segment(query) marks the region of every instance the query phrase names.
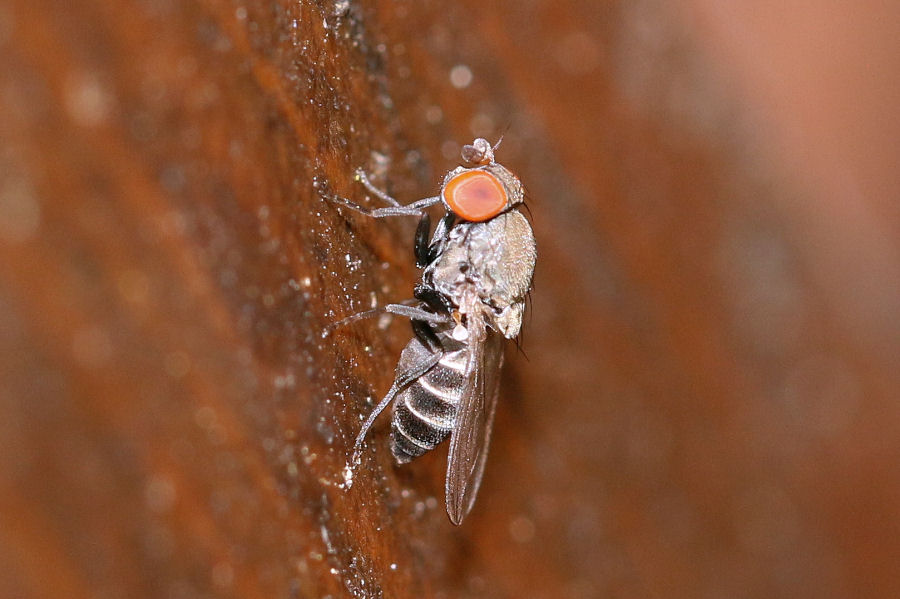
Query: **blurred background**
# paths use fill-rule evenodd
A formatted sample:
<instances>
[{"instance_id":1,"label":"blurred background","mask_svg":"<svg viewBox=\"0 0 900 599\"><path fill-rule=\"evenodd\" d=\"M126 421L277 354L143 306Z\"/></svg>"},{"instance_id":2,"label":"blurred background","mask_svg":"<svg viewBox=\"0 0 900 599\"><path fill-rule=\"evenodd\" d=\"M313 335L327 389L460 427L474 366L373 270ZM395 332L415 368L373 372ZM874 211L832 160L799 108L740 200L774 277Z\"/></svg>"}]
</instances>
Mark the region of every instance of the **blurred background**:
<instances>
[{"instance_id":1,"label":"blurred background","mask_svg":"<svg viewBox=\"0 0 900 599\"><path fill-rule=\"evenodd\" d=\"M900 593L900 56L900 5L884 2L704 0L438 2L403 0L130 0L0 0L0 597L685 597L890 597ZM412 255L413 221L369 221L323 201L332 192L374 206L352 178L359 166L404 203L433 194L465 142L504 135L497 157L525 182L540 254L522 353L509 347L491 455L477 505L461 528L451 526L443 509L444 448L400 468L390 458L385 421L377 426L351 489L341 474L362 418L390 385L396 360L411 333L404 323L360 325L323 340L322 328L346 315L410 296L417 274Z\"/></svg>"}]
</instances>

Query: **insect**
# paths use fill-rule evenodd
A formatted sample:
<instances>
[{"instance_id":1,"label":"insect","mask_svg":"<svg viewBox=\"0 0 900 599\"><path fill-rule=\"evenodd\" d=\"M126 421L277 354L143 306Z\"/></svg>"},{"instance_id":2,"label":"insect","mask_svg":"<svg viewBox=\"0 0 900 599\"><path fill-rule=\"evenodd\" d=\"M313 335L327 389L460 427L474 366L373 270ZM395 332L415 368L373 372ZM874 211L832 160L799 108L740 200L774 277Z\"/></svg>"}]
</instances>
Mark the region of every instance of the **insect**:
<instances>
[{"instance_id":1,"label":"insect","mask_svg":"<svg viewBox=\"0 0 900 599\"><path fill-rule=\"evenodd\" d=\"M420 217L413 244L417 266L423 269L421 280L415 287L413 300L350 316L337 324L344 324L386 312L410 318L414 336L401 353L391 388L366 419L355 442L352 463L358 465L366 436L378 416L393 401L391 449L397 463L405 463L434 448L449 436L450 442L446 479L446 504L450 521L459 525L472 508L483 475L499 389L499 375L503 360L504 340L518 336L536 262L536 245L530 222L517 210L524 202L523 188L517 177L493 158L496 147L480 137L462 148L462 160L469 166L459 166L444 176L439 195L403 205L371 184L363 172L357 171L357 179L375 196L390 205L370 210L339 197L329 198L340 205L375 218L404 215ZM440 203L446 209L429 240L431 221L425 209Z\"/></svg>"}]
</instances>

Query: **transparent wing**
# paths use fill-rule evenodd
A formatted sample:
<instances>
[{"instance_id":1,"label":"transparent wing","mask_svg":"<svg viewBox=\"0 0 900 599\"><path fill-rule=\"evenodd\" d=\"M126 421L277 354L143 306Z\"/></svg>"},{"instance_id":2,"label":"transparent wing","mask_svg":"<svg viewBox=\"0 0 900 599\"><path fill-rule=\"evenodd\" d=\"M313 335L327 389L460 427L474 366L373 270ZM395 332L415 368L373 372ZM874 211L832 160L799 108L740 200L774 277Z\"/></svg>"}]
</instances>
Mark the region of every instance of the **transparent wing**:
<instances>
[{"instance_id":1,"label":"transparent wing","mask_svg":"<svg viewBox=\"0 0 900 599\"><path fill-rule=\"evenodd\" d=\"M466 369L466 384L458 408L456 424L452 433L446 480L446 500L448 515L454 524L460 524L471 509L478 491L484 470L499 390L499 375L503 359L503 337L480 323L469 327L469 341L470 353Z\"/></svg>"}]
</instances>

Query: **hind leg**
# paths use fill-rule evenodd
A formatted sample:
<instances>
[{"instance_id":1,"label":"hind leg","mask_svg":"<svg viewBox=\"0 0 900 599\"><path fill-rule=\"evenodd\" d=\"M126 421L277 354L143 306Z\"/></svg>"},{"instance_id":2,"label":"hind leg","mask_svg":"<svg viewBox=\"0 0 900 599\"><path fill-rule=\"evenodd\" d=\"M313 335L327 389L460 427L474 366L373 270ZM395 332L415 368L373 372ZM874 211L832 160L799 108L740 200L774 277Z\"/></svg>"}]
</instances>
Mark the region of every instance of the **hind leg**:
<instances>
[{"instance_id":1,"label":"hind leg","mask_svg":"<svg viewBox=\"0 0 900 599\"><path fill-rule=\"evenodd\" d=\"M436 365L443 356L443 352L425 353L418 356L416 361L401 369L402 361L399 365L393 384L385 396L369 414L356 439L351 460L351 464L355 465L359 463L365 437L377 418L396 396L401 391Z\"/></svg>"}]
</instances>

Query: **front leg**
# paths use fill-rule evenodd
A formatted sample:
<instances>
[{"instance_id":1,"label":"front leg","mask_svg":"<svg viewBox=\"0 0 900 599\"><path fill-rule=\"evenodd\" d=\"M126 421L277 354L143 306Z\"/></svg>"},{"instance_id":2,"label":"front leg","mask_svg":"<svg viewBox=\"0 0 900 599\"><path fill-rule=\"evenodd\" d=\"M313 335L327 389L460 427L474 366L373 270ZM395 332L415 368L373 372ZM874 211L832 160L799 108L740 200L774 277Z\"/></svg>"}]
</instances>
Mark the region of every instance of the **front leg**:
<instances>
[{"instance_id":1,"label":"front leg","mask_svg":"<svg viewBox=\"0 0 900 599\"><path fill-rule=\"evenodd\" d=\"M363 214L376 218L381 218L391 216L422 216L423 210L441 201L439 196L422 199L405 206L394 206L372 209L366 208L339 196L329 196L325 199Z\"/></svg>"},{"instance_id":2,"label":"front leg","mask_svg":"<svg viewBox=\"0 0 900 599\"><path fill-rule=\"evenodd\" d=\"M395 199L384 191L376 187L369 179L365 172L361 169L357 169L355 173L355 177L369 192L391 205L397 207L402 205Z\"/></svg>"},{"instance_id":3,"label":"front leg","mask_svg":"<svg viewBox=\"0 0 900 599\"><path fill-rule=\"evenodd\" d=\"M429 264L432 259L428 237L430 232L430 218L427 213L423 213L417 227L414 239L414 252L416 259L416 264L418 268L423 268Z\"/></svg>"},{"instance_id":4,"label":"front leg","mask_svg":"<svg viewBox=\"0 0 900 599\"><path fill-rule=\"evenodd\" d=\"M446 245L449 234L456 220L456 215L451 211L447 211L444 216L440 219L436 227L430 243L427 249L427 254L423 253L422 260L423 264L416 264L419 266L425 266L433 262L442 251Z\"/></svg>"},{"instance_id":5,"label":"front leg","mask_svg":"<svg viewBox=\"0 0 900 599\"><path fill-rule=\"evenodd\" d=\"M356 172L356 179L374 196L391 205L383 208L369 209L340 196L326 195L327 200L374 218L403 215L412 216L422 216L425 209L440 202L440 196L436 196L422 199L407 205L402 205L395 199L382 190L373 185L363 170L359 169Z\"/></svg>"}]
</instances>

